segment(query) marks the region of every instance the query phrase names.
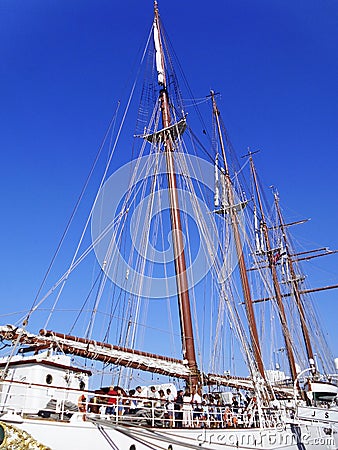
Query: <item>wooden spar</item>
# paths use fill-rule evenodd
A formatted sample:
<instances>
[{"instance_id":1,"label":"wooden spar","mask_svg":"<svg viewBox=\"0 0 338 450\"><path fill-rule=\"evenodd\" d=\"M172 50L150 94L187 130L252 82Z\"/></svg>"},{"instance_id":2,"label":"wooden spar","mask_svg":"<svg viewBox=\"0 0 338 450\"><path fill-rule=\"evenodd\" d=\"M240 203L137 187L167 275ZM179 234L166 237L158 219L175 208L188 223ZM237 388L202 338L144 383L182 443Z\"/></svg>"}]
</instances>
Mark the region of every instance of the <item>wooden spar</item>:
<instances>
[{"instance_id":1,"label":"wooden spar","mask_svg":"<svg viewBox=\"0 0 338 450\"><path fill-rule=\"evenodd\" d=\"M192 386L196 386L199 382L199 374L196 359L189 294L186 270L186 265L179 204L174 159L174 145L170 134L164 134L163 142L166 160L170 210L171 225L173 237L174 256L180 318L181 332L184 358L188 361L188 366L191 372L191 378L190 382ZM158 47L154 49L160 54L156 55L161 59L157 63L157 69L159 76L158 81L161 88L159 98L161 107L162 121L163 128L167 128L171 126L171 120L166 80L163 48L161 38L159 14L156 1L154 2L155 24L157 35L155 38L155 48L157 41Z\"/></svg>"},{"instance_id":2,"label":"wooden spar","mask_svg":"<svg viewBox=\"0 0 338 450\"><path fill-rule=\"evenodd\" d=\"M38 352L42 349L49 348L53 348L66 354L78 356L89 359L131 368L183 379L188 381L190 377L190 371L186 364L181 360L136 350L88 339L47 330L40 330L39 335L32 334L12 326L8 325L0 328L0 336L5 340L18 341L22 344L30 346L30 350Z\"/></svg>"},{"instance_id":3,"label":"wooden spar","mask_svg":"<svg viewBox=\"0 0 338 450\"><path fill-rule=\"evenodd\" d=\"M329 250L327 247L323 247L321 248L315 249L299 252L289 255L294 258L299 256L306 255L313 253L325 252L324 254L320 254L320 256L329 253L329 254L338 252L336 250L334 251Z\"/></svg>"},{"instance_id":4,"label":"wooden spar","mask_svg":"<svg viewBox=\"0 0 338 450\"><path fill-rule=\"evenodd\" d=\"M189 367L181 360L173 358L140 351L80 337L57 332L50 330L41 329L38 335L27 332L12 325L0 326L0 335L3 340L15 341L19 339L20 343L30 347L21 347L27 351L33 351L36 353L43 349L54 349L64 353L102 362L119 365L178 378L183 379L189 382L191 375ZM203 375L203 381L205 385L223 385L240 389L250 390L254 390L254 384L252 378L247 378L229 375L208 373ZM21 360L13 363L11 364L21 364Z\"/></svg>"},{"instance_id":5,"label":"wooden spar","mask_svg":"<svg viewBox=\"0 0 338 450\"><path fill-rule=\"evenodd\" d=\"M306 294L323 291L332 289L336 289L338 288L338 284L334 285L332 285L315 288L303 290L299 290L299 294L303 295ZM253 300L253 303L258 303L262 302L269 301L275 298L276 297L267 297L265 298L264 298ZM289 293L283 293L282 295L283 299L285 297L289 297L293 294Z\"/></svg>"},{"instance_id":6,"label":"wooden spar","mask_svg":"<svg viewBox=\"0 0 338 450\"><path fill-rule=\"evenodd\" d=\"M256 171L253 160L252 155L250 155L249 161L258 203L261 216L261 222L263 234L267 252L268 263L272 278L280 319L284 339L288 358L291 375L293 381L297 380L297 372L293 350L292 345L292 341L288 326L280 287L275 264L273 250L271 247L270 239L269 235L259 188Z\"/></svg>"},{"instance_id":7,"label":"wooden spar","mask_svg":"<svg viewBox=\"0 0 338 450\"><path fill-rule=\"evenodd\" d=\"M238 224L238 219L235 204L232 184L229 172L221 128L220 124L219 115L220 114L216 104L215 95L213 91L211 91L211 95L213 107L213 113L215 117L217 126L220 145L222 152L225 173L224 174L228 198L229 208L237 255L244 298L247 317L249 325L250 336L253 349L254 355L258 370L264 380L266 379L258 336L257 328L249 284L245 262L242 247L241 239Z\"/></svg>"},{"instance_id":8,"label":"wooden spar","mask_svg":"<svg viewBox=\"0 0 338 450\"><path fill-rule=\"evenodd\" d=\"M284 226L284 222L282 214L279 205L279 199L277 193L274 193L274 200L277 213L282 236L286 250L287 261L290 272L291 277L292 291L295 298L301 324L302 332L304 340L309 363L313 374L317 373L315 364L313 351L309 333L305 317L305 313L301 298L299 287L296 275L293 264L293 261L289 251L287 238Z\"/></svg>"},{"instance_id":9,"label":"wooden spar","mask_svg":"<svg viewBox=\"0 0 338 450\"><path fill-rule=\"evenodd\" d=\"M338 253L338 250L329 250L325 248L322 249L312 250L289 255L292 260L297 262L302 261L307 261L315 258L334 254ZM247 270L249 271L254 271L266 268L269 267L266 265L261 265L257 267L253 267L249 269ZM323 253L319 253L312 255L309 254L314 253L324 250L326 251ZM297 257L301 255L309 255L302 257Z\"/></svg>"},{"instance_id":10,"label":"wooden spar","mask_svg":"<svg viewBox=\"0 0 338 450\"><path fill-rule=\"evenodd\" d=\"M303 219L301 220L292 222L284 224L284 227L288 227L300 224L303 224L310 220L311 219ZM278 225L276 226L270 227L267 229L272 230L278 229L281 227Z\"/></svg>"},{"instance_id":11,"label":"wooden spar","mask_svg":"<svg viewBox=\"0 0 338 450\"><path fill-rule=\"evenodd\" d=\"M328 250L326 252L310 256L307 256L299 258L293 259L296 261L307 261L318 257L325 256L332 254L336 254L338 251L336 250ZM289 256L292 257L292 255Z\"/></svg>"}]
</instances>

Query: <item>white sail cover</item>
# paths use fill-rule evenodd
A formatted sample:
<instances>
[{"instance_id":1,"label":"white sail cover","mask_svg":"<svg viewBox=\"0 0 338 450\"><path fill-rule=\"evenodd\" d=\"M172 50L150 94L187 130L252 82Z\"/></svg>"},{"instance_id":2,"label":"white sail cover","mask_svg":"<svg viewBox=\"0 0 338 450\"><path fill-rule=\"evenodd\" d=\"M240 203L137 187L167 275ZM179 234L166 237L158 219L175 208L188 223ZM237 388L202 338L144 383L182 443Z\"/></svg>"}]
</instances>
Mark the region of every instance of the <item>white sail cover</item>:
<instances>
[{"instance_id":1,"label":"white sail cover","mask_svg":"<svg viewBox=\"0 0 338 450\"><path fill-rule=\"evenodd\" d=\"M158 82L161 86L165 84L164 71L163 63L161 54L160 37L159 32L156 21L154 21L154 41L155 49L156 65L158 77Z\"/></svg>"},{"instance_id":2,"label":"white sail cover","mask_svg":"<svg viewBox=\"0 0 338 450\"><path fill-rule=\"evenodd\" d=\"M71 354L84 357L90 359L118 365L176 377L188 379L190 375L189 367L183 361L171 358L108 344L92 340L85 339L45 330L40 330L39 335L30 333L24 329L16 327L12 325L0 326L0 336L5 340L17 341L23 344L36 346L36 349L40 346L54 347L66 354Z\"/></svg>"}]
</instances>

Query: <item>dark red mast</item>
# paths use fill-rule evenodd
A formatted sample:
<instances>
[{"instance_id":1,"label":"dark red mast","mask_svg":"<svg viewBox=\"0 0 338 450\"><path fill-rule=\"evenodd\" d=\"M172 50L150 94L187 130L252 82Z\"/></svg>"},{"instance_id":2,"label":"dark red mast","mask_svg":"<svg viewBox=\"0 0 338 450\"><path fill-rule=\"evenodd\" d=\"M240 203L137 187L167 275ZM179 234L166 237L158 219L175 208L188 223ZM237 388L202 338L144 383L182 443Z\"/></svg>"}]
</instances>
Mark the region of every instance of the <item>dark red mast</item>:
<instances>
[{"instance_id":1,"label":"dark red mast","mask_svg":"<svg viewBox=\"0 0 338 450\"><path fill-rule=\"evenodd\" d=\"M263 379L265 379L265 375L256 322L250 288L248 279L247 270L244 258L236 208L232 183L230 176L225 150L219 115L220 115L216 102L214 92L211 90L211 95L213 108L213 112L216 122L224 166L224 174L226 191L229 205L228 212L230 214L232 229L233 230L239 268L243 294L246 309L246 313L248 322L252 348L258 370Z\"/></svg>"},{"instance_id":2,"label":"dark red mast","mask_svg":"<svg viewBox=\"0 0 338 450\"><path fill-rule=\"evenodd\" d=\"M275 293L280 319L283 334L290 368L291 376L294 382L297 378L297 372L292 344L292 341L287 322L287 320L280 287L275 264L273 250L271 247L270 238L268 232L268 228L265 217L260 191L259 189L256 171L251 153L250 155L250 165L257 198L261 219L262 228L269 268L271 273Z\"/></svg>"},{"instance_id":3,"label":"dark red mast","mask_svg":"<svg viewBox=\"0 0 338 450\"><path fill-rule=\"evenodd\" d=\"M169 195L171 224L173 239L175 267L178 298L180 317L182 340L184 358L186 359L191 373L191 378L190 382L192 386L196 386L199 381L199 374L196 360L190 304L184 247L181 222L174 158L175 145L171 133L164 132L162 140L166 159L167 174ZM159 97L162 117L162 121L163 129L167 129L172 125L170 112L165 69L165 63L160 30L160 23L157 3L155 0L154 5L155 20L154 18L154 38L156 54L156 64L158 75L158 82L160 86L160 93Z\"/></svg>"},{"instance_id":4,"label":"dark red mast","mask_svg":"<svg viewBox=\"0 0 338 450\"><path fill-rule=\"evenodd\" d=\"M288 239L287 239L285 226L281 210L279 205L279 201L278 194L274 192L275 205L279 221L279 225L281 230L284 243L286 249L288 266L290 271L292 292L294 296L296 303L298 309L302 332L308 358L308 361L314 375L317 371L315 364L314 355L311 342L309 331L306 320L305 311L302 303L300 291L299 286L299 282L295 271L293 261L289 251Z\"/></svg>"}]
</instances>

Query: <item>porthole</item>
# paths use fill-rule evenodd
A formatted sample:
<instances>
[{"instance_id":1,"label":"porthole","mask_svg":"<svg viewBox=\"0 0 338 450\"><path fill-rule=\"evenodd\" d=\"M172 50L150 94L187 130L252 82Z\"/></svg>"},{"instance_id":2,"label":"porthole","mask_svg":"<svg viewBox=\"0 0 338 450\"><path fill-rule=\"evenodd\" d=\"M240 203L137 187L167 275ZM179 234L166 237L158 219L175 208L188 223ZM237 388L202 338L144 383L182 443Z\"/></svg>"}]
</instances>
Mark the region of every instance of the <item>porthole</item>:
<instances>
[{"instance_id":1,"label":"porthole","mask_svg":"<svg viewBox=\"0 0 338 450\"><path fill-rule=\"evenodd\" d=\"M46 378L46 382L48 385L52 384L53 380L53 376L51 374L47 374Z\"/></svg>"},{"instance_id":2,"label":"porthole","mask_svg":"<svg viewBox=\"0 0 338 450\"><path fill-rule=\"evenodd\" d=\"M136 450L136 447L133 443L129 448L129 450Z\"/></svg>"}]
</instances>

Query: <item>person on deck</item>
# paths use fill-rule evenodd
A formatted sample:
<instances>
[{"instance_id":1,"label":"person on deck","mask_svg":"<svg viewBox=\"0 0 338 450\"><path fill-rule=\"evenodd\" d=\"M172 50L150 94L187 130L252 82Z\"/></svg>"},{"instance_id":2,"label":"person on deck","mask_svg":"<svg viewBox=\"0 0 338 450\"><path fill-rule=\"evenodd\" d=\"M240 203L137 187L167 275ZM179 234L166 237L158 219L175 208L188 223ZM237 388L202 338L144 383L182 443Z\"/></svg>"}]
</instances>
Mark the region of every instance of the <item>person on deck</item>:
<instances>
[{"instance_id":1,"label":"person on deck","mask_svg":"<svg viewBox=\"0 0 338 450\"><path fill-rule=\"evenodd\" d=\"M193 419L195 423L195 426L199 427L199 420L203 411L202 406L202 392L200 388L195 389L194 387L193 392L192 398L193 410Z\"/></svg>"},{"instance_id":2,"label":"person on deck","mask_svg":"<svg viewBox=\"0 0 338 450\"><path fill-rule=\"evenodd\" d=\"M159 407L163 410L165 410L166 402L166 398L164 390L160 389L158 392L159 396Z\"/></svg>"},{"instance_id":3,"label":"person on deck","mask_svg":"<svg viewBox=\"0 0 338 450\"><path fill-rule=\"evenodd\" d=\"M137 400L135 397L136 390L135 389L131 389L130 391L129 389L129 396L128 403L129 407L128 410L129 414L135 414L137 410Z\"/></svg>"},{"instance_id":4,"label":"person on deck","mask_svg":"<svg viewBox=\"0 0 338 450\"><path fill-rule=\"evenodd\" d=\"M191 391L187 389L184 394L183 397L183 409L182 407L183 413L183 427L187 427L188 428L192 427L192 414L193 410L192 405L192 396L190 392Z\"/></svg>"},{"instance_id":5,"label":"person on deck","mask_svg":"<svg viewBox=\"0 0 338 450\"><path fill-rule=\"evenodd\" d=\"M116 387L112 386L110 386L110 388L108 392L108 399L107 403L108 405L106 409L106 414L115 414L117 402L118 393Z\"/></svg>"},{"instance_id":6,"label":"person on deck","mask_svg":"<svg viewBox=\"0 0 338 450\"><path fill-rule=\"evenodd\" d=\"M118 411L118 415L123 415L125 411L125 407L126 395L125 391L120 387L116 386L115 388L117 393L117 399Z\"/></svg>"},{"instance_id":7,"label":"person on deck","mask_svg":"<svg viewBox=\"0 0 338 450\"><path fill-rule=\"evenodd\" d=\"M176 398L174 408L175 406L175 426L178 428L182 428L183 412L182 410L183 406L183 390L179 390L177 393L177 397Z\"/></svg>"},{"instance_id":8,"label":"person on deck","mask_svg":"<svg viewBox=\"0 0 338 450\"><path fill-rule=\"evenodd\" d=\"M174 425L174 404L175 398L173 393L172 393L170 388L169 387L166 391L166 406L169 422L169 426L171 429Z\"/></svg>"},{"instance_id":9,"label":"person on deck","mask_svg":"<svg viewBox=\"0 0 338 450\"><path fill-rule=\"evenodd\" d=\"M79 396L78 401L78 408L79 412L85 413L86 411L86 398L84 394L83 393Z\"/></svg>"},{"instance_id":10,"label":"person on deck","mask_svg":"<svg viewBox=\"0 0 338 450\"><path fill-rule=\"evenodd\" d=\"M159 407L160 405L159 398L160 398L159 394L154 386L151 386L150 388L150 392L148 396L149 400L151 400L151 406L154 407Z\"/></svg>"},{"instance_id":11,"label":"person on deck","mask_svg":"<svg viewBox=\"0 0 338 450\"><path fill-rule=\"evenodd\" d=\"M141 386L137 386L135 389L134 398L137 399L136 402L136 408L137 410L141 408L143 408L144 404L143 398L145 397L143 394L143 390Z\"/></svg>"}]
</instances>

